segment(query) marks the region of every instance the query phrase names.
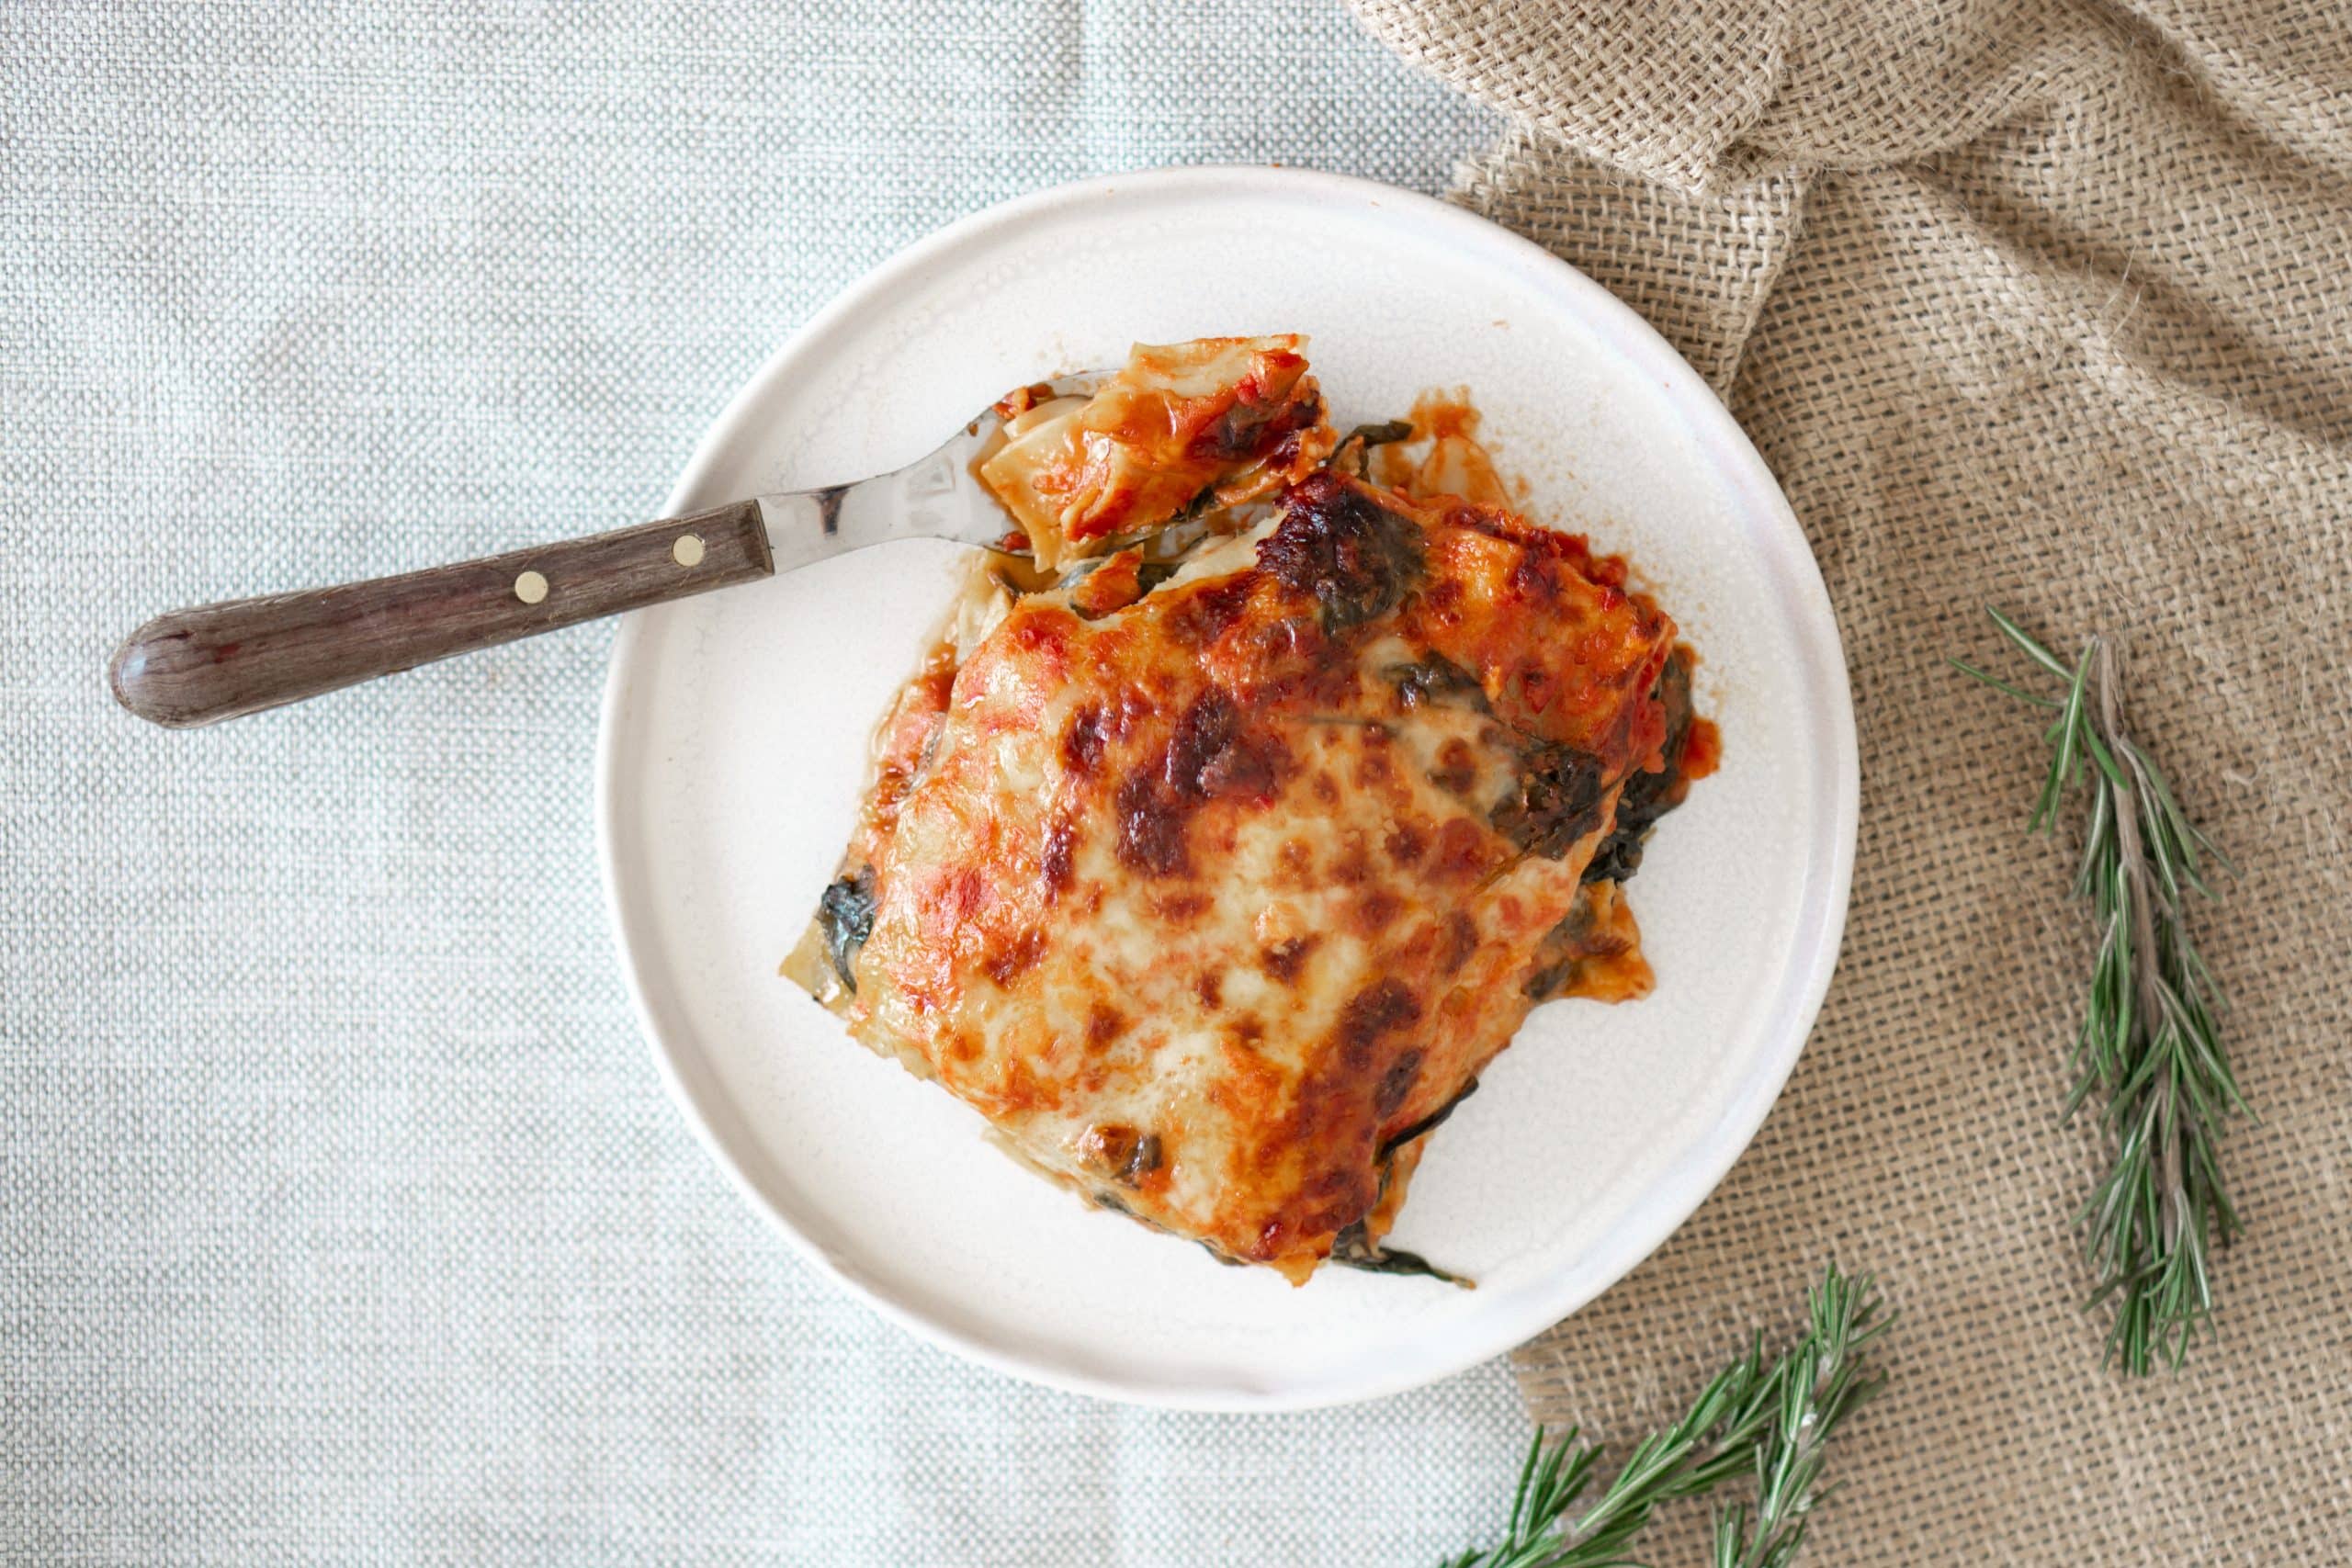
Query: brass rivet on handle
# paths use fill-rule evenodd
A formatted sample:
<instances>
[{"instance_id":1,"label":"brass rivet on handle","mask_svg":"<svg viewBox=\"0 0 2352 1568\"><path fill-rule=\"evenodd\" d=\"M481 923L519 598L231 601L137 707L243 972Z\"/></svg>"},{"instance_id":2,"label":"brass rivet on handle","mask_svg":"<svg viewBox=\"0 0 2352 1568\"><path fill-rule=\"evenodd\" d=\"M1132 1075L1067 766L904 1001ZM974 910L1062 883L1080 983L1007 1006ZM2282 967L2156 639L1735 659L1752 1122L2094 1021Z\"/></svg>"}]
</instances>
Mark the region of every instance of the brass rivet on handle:
<instances>
[{"instance_id":1,"label":"brass rivet on handle","mask_svg":"<svg viewBox=\"0 0 2352 1568\"><path fill-rule=\"evenodd\" d=\"M673 544L673 558L681 567L692 568L701 563L705 554L705 543L699 536L691 533L680 536Z\"/></svg>"},{"instance_id":2,"label":"brass rivet on handle","mask_svg":"<svg viewBox=\"0 0 2352 1568\"><path fill-rule=\"evenodd\" d=\"M548 580L537 570L524 570L515 580L514 587L514 595L523 604L535 605L544 601L549 592Z\"/></svg>"}]
</instances>

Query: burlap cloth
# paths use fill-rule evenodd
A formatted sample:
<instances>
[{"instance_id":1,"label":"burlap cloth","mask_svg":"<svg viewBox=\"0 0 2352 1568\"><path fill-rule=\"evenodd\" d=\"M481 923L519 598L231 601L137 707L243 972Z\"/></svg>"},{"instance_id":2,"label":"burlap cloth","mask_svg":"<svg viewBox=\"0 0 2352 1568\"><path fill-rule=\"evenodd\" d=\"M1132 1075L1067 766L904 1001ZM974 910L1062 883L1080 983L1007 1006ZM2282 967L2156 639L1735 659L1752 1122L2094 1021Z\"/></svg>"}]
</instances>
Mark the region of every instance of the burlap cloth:
<instances>
[{"instance_id":1,"label":"burlap cloth","mask_svg":"<svg viewBox=\"0 0 2352 1568\"><path fill-rule=\"evenodd\" d=\"M2165 0L2125 6L2023 0L1358 0L1377 37L1516 120L1503 144L1460 173L1457 199L1545 243L1642 310L1724 392L1804 519L1841 622L1860 729L1862 820L1851 914L1837 981L1793 1080L1752 1148L1690 1224L1622 1285L1518 1354L1521 1382L1538 1416L1625 1438L1694 1391L1715 1355L1755 1324L1777 1329L1822 1261L1879 1271L1903 1314L1889 1393L1832 1459L1843 1483L1807 1552L1810 1562L2352 1562L2352 22L2337 0ZM2089 952L2084 912L2060 897L2073 847L2023 835L2041 760L2028 715L1947 670L1944 655L2002 658L1980 609L1991 601L2062 643L2101 626L2124 638L2135 721L2245 874L2200 921L2205 951L2237 1003L2225 1032L2260 1123L2235 1126L2223 1154L2247 1232L2217 1263L2218 1328L2181 1373L2135 1382L2106 1370L2070 1219L2101 1159L2093 1129L2054 1121ZM1700 1510L1689 1510L1658 1560L1701 1562Z\"/></svg>"}]
</instances>

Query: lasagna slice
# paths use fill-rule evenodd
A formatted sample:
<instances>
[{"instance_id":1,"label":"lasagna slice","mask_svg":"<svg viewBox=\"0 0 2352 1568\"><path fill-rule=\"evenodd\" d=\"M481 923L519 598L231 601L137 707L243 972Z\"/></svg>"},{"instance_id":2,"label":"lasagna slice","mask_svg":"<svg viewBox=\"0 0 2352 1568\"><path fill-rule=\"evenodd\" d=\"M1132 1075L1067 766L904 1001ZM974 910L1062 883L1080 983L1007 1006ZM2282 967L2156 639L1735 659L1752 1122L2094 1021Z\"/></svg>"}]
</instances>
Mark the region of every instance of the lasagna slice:
<instances>
[{"instance_id":1,"label":"lasagna slice","mask_svg":"<svg viewBox=\"0 0 2352 1568\"><path fill-rule=\"evenodd\" d=\"M785 971L845 1020L852 1035L978 1110L1008 1151L1102 1206L1302 1283L1324 1260L1400 1272L1441 1272L1381 1245L1425 1141L1540 1000L1561 995L1639 996L1650 982L1618 883L1638 857L1640 837L1702 764L1674 624L1583 540L1456 495L1417 494L1414 474L1390 462L1372 483L1360 439L1295 480L1255 527L1212 536L1159 575L1125 548L1047 590L1023 594L980 565L927 664L903 689L878 733L872 781L841 871Z\"/></svg>"},{"instance_id":2,"label":"lasagna slice","mask_svg":"<svg viewBox=\"0 0 2352 1568\"><path fill-rule=\"evenodd\" d=\"M1157 529L1197 507L1228 508L1263 496L1309 471L1331 453L1335 441L1297 334L1249 338L1210 338L1170 345L1135 345L1126 365L1091 398L1038 399L1035 390L1017 392L999 406L1007 442L979 466L978 475L1027 535L1036 565L1050 571L1117 541Z\"/></svg>"}]
</instances>

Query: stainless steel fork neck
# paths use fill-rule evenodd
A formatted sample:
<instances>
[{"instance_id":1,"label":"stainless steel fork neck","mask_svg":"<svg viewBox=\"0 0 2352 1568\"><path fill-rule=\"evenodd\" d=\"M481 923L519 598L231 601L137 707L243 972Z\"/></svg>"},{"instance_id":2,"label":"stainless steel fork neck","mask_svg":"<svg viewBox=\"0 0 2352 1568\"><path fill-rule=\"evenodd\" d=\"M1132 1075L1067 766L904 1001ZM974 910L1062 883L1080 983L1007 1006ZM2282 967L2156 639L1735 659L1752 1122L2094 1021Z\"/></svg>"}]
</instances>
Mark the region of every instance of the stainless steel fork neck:
<instances>
[{"instance_id":1,"label":"stainless steel fork neck","mask_svg":"<svg viewBox=\"0 0 2352 1568\"><path fill-rule=\"evenodd\" d=\"M992 407L982 412L931 453L902 468L854 483L805 491L765 493L757 498L778 573L895 539L934 537L987 548L998 545L1016 525L978 479L975 466L996 440L1001 423ZM1083 370L1045 383L1057 396L1086 394L1099 387L1109 372Z\"/></svg>"}]
</instances>

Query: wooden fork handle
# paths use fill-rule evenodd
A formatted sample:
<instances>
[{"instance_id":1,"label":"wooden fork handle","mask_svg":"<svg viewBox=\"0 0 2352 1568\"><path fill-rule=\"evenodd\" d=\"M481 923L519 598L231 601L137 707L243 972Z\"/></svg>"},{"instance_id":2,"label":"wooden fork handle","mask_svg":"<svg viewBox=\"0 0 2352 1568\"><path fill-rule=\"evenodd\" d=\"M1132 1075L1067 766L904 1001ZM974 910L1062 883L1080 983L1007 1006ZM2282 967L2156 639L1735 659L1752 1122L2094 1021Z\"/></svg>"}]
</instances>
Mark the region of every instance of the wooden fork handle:
<instances>
[{"instance_id":1,"label":"wooden fork handle","mask_svg":"<svg viewBox=\"0 0 2352 1568\"><path fill-rule=\"evenodd\" d=\"M747 501L699 513L494 557L346 585L254 598L173 612L145 623L117 649L107 670L113 694L132 714L169 728L195 727L293 702L444 658L769 575L774 562L759 502Z\"/></svg>"}]
</instances>

